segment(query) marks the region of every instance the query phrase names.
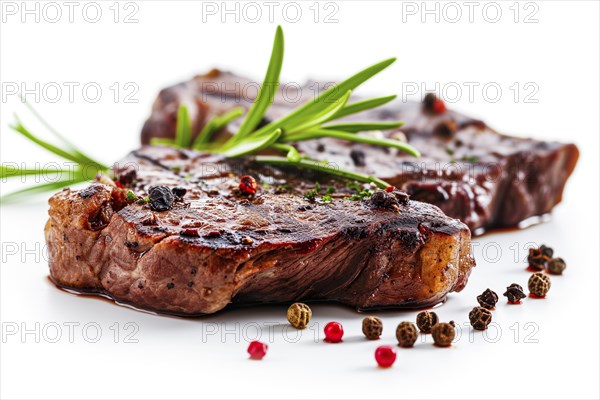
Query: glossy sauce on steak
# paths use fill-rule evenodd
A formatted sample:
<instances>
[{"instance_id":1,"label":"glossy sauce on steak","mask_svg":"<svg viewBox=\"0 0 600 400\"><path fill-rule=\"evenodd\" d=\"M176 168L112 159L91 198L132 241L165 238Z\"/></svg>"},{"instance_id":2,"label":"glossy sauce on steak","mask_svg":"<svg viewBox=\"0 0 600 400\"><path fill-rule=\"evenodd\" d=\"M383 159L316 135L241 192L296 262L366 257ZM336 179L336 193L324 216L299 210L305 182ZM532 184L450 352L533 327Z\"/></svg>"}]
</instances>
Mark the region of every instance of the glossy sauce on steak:
<instances>
[{"instance_id":1,"label":"glossy sauce on steak","mask_svg":"<svg viewBox=\"0 0 600 400\"><path fill-rule=\"evenodd\" d=\"M474 263L470 246L470 232L466 225L445 215L435 206L411 200L402 192L378 192L362 201L347 200L352 191L347 184L323 172L286 171L252 163L246 160L228 160L209 154L163 147L142 147L116 165L115 174L123 190L105 179L79 191L66 189L51 198L46 234L49 251L51 277L57 285L87 293L99 293L136 307L166 313L190 316L217 312L230 304L274 303L317 300L337 301L361 309L391 307L407 308L433 305L443 300L448 293L464 288ZM126 199L127 189L144 199L156 187L171 189L173 197L153 194L159 205ZM260 183L256 195L248 197L239 191L238 186L242 175L252 175ZM333 201L309 200L302 196L317 183L323 188L331 187Z\"/></svg>"},{"instance_id":2,"label":"glossy sauce on steak","mask_svg":"<svg viewBox=\"0 0 600 400\"><path fill-rule=\"evenodd\" d=\"M575 145L506 136L495 131L482 122L444 108L441 112L432 112L421 104L396 101L375 110L354 116L358 120L390 121L401 120L406 123L402 128L377 134L407 141L423 154L423 158L417 159L395 150L331 139L324 139L298 143L296 147L307 155L317 159L323 159L342 168L353 169L382 179L410 194L412 199L434 204L451 217L460 219L476 234L495 228L519 226L523 221L549 213L561 200L564 187L577 162L579 152ZM253 100L249 88L253 86L248 79L217 70L161 91L153 106L153 110L142 131L142 143L148 143L152 137L174 137L177 107L183 102L188 103L194 126L194 132L198 132L210 117L239 105L248 107ZM278 97L267 114L272 119L277 118L315 95L316 82L311 82L299 89L289 86Z\"/></svg>"}]
</instances>

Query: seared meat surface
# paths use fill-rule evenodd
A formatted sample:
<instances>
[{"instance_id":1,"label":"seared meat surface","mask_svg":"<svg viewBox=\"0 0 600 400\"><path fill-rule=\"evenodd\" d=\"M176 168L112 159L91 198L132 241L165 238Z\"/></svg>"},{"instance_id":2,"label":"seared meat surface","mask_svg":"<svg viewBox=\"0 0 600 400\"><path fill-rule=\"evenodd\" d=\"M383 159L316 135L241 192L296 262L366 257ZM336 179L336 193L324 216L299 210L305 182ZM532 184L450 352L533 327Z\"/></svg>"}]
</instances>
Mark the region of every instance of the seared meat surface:
<instances>
[{"instance_id":1,"label":"seared meat surface","mask_svg":"<svg viewBox=\"0 0 600 400\"><path fill-rule=\"evenodd\" d=\"M326 173L282 170L242 161L226 160L214 155L164 147L142 147L114 166L119 188L109 181L97 182L82 190L63 190L50 199L50 218L46 227L51 276L57 284L84 292L100 293L140 308L187 316L214 313L231 304L272 303L317 300L336 301L359 308L399 307L404 308L427 306L442 301L449 292L463 289L474 263L470 246L470 232L466 225L443 214L437 207L409 199L402 191L378 192L360 202L347 199L354 191ZM154 187L171 190L167 209L126 198L128 189L144 199ZM258 182L258 190L255 196L244 195L237 189L242 175L252 175ZM323 201L320 194L312 201L302 196L317 184L333 193L331 202Z\"/></svg>"},{"instance_id":2,"label":"seared meat surface","mask_svg":"<svg viewBox=\"0 0 600 400\"><path fill-rule=\"evenodd\" d=\"M421 151L424 157L417 159L393 150L330 139L297 143L297 148L313 158L326 160L343 168L352 169L381 178L410 194L412 199L434 204L451 217L460 219L476 234L492 228L517 226L528 218L547 214L561 201L563 189L578 160L578 150L575 145L540 141L503 135L488 127L485 123L445 109L432 112L421 104L396 101L373 111L360 114L355 119L380 121L401 120L406 124L399 130L378 134L406 140ZM189 106L194 126L197 133L210 117L239 105L247 107L251 104L256 86L247 79L225 72L214 70L209 73L161 91L142 132L142 143L147 144L152 137L174 137L177 107L184 101ZM311 81L303 87L285 86L268 114L269 118L276 118L317 94L319 85Z\"/></svg>"}]
</instances>

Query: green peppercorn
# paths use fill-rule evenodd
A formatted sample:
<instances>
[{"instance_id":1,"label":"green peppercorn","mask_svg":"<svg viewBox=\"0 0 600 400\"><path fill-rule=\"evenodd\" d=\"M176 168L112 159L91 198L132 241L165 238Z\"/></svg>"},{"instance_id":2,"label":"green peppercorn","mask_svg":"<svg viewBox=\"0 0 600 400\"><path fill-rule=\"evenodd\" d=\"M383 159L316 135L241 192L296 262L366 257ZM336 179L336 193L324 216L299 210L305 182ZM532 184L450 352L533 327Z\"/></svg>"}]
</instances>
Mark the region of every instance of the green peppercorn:
<instances>
[{"instance_id":1,"label":"green peppercorn","mask_svg":"<svg viewBox=\"0 0 600 400\"><path fill-rule=\"evenodd\" d=\"M293 303L289 308L287 312L287 318L291 325L298 329L304 329L308 324L312 316L312 312L310 308L306 304L300 303Z\"/></svg>"},{"instance_id":2,"label":"green peppercorn","mask_svg":"<svg viewBox=\"0 0 600 400\"><path fill-rule=\"evenodd\" d=\"M528 282L528 287L530 292L535 296L540 298L545 297L549 290L551 286L551 284L549 276L540 272L538 272L533 274L530 278Z\"/></svg>"},{"instance_id":3,"label":"green peppercorn","mask_svg":"<svg viewBox=\"0 0 600 400\"><path fill-rule=\"evenodd\" d=\"M439 320L437 315L435 312L425 311L418 314L416 319L416 323L419 329L423 333L432 333L432 327L437 324Z\"/></svg>"},{"instance_id":4,"label":"green peppercorn","mask_svg":"<svg viewBox=\"0 0 600 400\"><path fill-rule=\"evenodd\" d=\"M554 275L562 275L563 271L566 269L566 265L565 261L561 258L552 258L547 264L547 268L548 272Z\"/></svg>"},{"instance_id":5,"label":"green peppercorn","mask_svg":"<svg viewBox=\"0 0 600 400\"><path fill-rule=\"evenodd\" d=\"M418 333L417 328L413 323L409 322L402 322L397 326L396 333L396 337L400 346L406 348L414 347L413 346L416 341L418 337Z\"/></svg>"},{"instance_id":6,"label":"green peppercorn","mask_svg":"<svg viewBox=\"0 0 600 400\"><path fill-rule=\"evenodd\" d=\"M439 347L449 347L454 339L456 334L454 324L450 323L438 323L432 327L432 336L434 340L434 344Z\"/></svg>"},{"instance_id":7,"label":"green peppercorn","mask_svg":"<svg viewBox=\"0 0 600 400\"><path fill-rule=\"evenodd\" d=\"M370 316L363 319L362 324L362 331L365 336L370 340L377 340L381 336L383 328L383 324L381 318Z\"/></svg>"}]
</instances>

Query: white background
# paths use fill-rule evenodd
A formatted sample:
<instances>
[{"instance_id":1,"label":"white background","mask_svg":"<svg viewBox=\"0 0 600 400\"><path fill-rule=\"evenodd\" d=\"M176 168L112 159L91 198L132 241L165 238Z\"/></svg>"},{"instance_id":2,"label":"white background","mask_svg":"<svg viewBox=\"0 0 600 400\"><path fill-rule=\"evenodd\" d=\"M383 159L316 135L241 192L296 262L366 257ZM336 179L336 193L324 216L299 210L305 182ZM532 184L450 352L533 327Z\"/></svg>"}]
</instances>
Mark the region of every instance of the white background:
<instances>
[{"instance_id":1,"label":"white background","mask_svg":"<svg viewBox=\"0 0 600 400\"><path fill-rule=\"evenodd\" d=\"M17 205L0 207L2 254L0 305L2 325L0 395L4 398L101 398L296 397L599 398L599 267L598 263L599 215L599 4L594 1L538 1L529 4L499 1L483 15L484 2L478 3L470 23L466 4L457 2L463 18L452 24L456 12L441 1L439 23L432 14L421 21L422 2L337 2L337 23L324 23L324 3L316 24L310 2L301 2L302 16L297 23L285 22L279 5L270 24L265 4L258 2L265 14L259 23L220 21L220 14L203 18L202 2L136 1L138 23L123 23L124 16L136 8L119 4L118 24L110 2L99 2L103 14L97 24L82 18L83 1L75 11L73 24L68 19L68 9L60 2L63 18L54 24L30 14L22 24L20 8L14 16L4 13L0 33L2 96L0 148L2 163L56 160L7 129L15 111L38 132L44 132L7 88L24 83L28 89L54 82L64 87L62 98L53 104L54 91L36 101L32 94L27 97L53 124L89 152L110 164L138 145L141 126L159 89L220 65L261 80L267 62L276 23L282 23L287 38L283 80L300 82L309 76L323 79L344 77L373 62L395 55L399 61L364 87L362 94L401 93L403 82L425 82L429 89L455 82L465 90L452 107L481 118L504 133L575 142L583 154L551 221L526 230L492 234L475 239L477 266L466 289L435 310L443 320L453 320L463 327L461 338L449 349L434 348L429 337L412 349L398 349L398 360L391 370L376 369L373 354L379 344L395 344L394 329L401 320L414 320L416 312L388 311L376 314L384 319L384 337L376 343L364 340L360 331L362 315L342 306L313 305L315 325L296 341L296 331L286 329L285 306L229 311L197 320L152 316L89 298L79 298L57 290L47 280L47 263L40 255L47 209L44 195ZM463 325L478 293L489 287L501 294L512 281L526 286L525 249L530 242L550 244L569 264L564 276L552 278L552 289L546 300L526 299L521 306L508 306L502 300L494 313L495 328L486 334L471 332ZM262 363L247 360L246 341L257 334L257 325L271 348ZM322 328L330 319L343 322L346 332L344 344L330 345L322 342ZM110 88L116 81L121 89L130 81L138 86L137 103L124 103L125 90L115 102ZM94 81L104 90L99 102L85 101L80 87ZM504 91L497 103L483 97L481 86L494 82ZM536 85L535 103L525 103L525 83ZM79 83L71 103L64 82ZM465 82L480 84L470 100ZM39 340L31 333L21 337L22 329L34 330L39 322ZM522 89L516 101L510 88L516 81ZM492 23L496 7L502 12L498 22ZM92 344L98 326L103 331L98 341ZM136 328L133 344L124 337ZM52 343L58 325L63 335ZM54 18L54 11L47 8L45 18ZM73 324L74 333L71 341L67 324ZM13 185L2 183L3 194ZM535 21L523 22L531 12ZM16 326L18 334L8 334Z\"/></svg>"}]
</instances>

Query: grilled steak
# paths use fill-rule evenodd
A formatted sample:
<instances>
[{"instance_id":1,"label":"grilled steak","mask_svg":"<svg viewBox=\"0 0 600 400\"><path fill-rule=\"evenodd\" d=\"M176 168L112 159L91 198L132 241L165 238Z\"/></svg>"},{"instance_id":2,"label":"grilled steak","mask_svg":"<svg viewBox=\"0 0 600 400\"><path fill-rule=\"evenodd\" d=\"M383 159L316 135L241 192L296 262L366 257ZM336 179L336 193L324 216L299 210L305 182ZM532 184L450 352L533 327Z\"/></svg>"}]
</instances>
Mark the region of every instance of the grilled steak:
<instances>
[{"instance_id":1,"label":"grilled steak","mask_svg":"<svg viewBox=\"0 0 600 400\"><path fill-rule=\"evenodd\" d=\"M436 205L448 215L461 220L476 234L492 228L517 226L528 218L547 214L561 201L563 189L578 160L578 150L574 144L553 143L513 137L500 134L482 122L443 108L437 109L430 104L398 102L358 116L362 120L404 120L406 125L400 131L388 131L385 135L406 140L422 152L423 158L415 159L403 153L362 144L348 143L332 139L297 143L297 148L310 156L381 178L410 194L411 198ZM220 113L236 105L248 106L253 101L252 94L256 86L247 79L213 69L210 73L161 91L142 132L142 143L148 143L152 137L174 137L176 112L179 104L185 101L190 108L196 133L212 115ZM289 85L283 89L269 113L269 118L275 118L315 95L317 85L312 82L299 89Z\"/></svg>"},{"instance_id":2,"label":"grilled steak","mask_svg":"<svg viewBox=\"0 0 600 400\"><path fill-rule=\"evenodd\" d=\"M50 199L50 218L46 227L51 276L58 285L84 292L97 292L140 308L181 315L196 315L217 312L231 303L243 305L259 303L325 300L341 302L358 308L400 307L405 308L431 305L443 300L447 293L463 289L474 263L470 247L470 232L466 225L443 214L437 207L409 199L405 193L379 191L359 202L347 198L353 191L343 182L323 172L285 171L244 161L226 160L213 155L164 147L144 147L133 152L114 167L119 188L106 178L82 190L63 190ZM256 176L259 191L253 196L244 195L238 188L242 175ZM149 196L151 202L135 201L125 195L128 188L142 198ZM331 202L322 200L322 195L328 187L333 198ZM317 196L303 196L310 188ZM314 186L320 182L321 192Z\"/></svg>"}]
</instances>

